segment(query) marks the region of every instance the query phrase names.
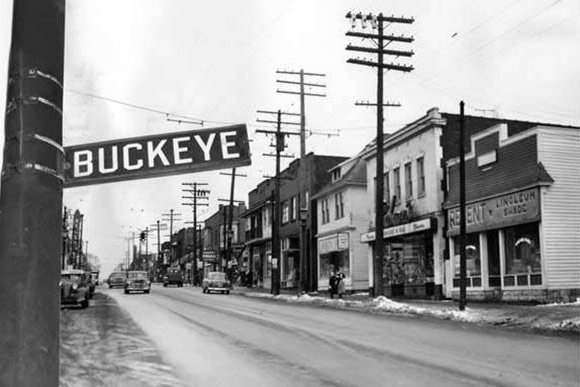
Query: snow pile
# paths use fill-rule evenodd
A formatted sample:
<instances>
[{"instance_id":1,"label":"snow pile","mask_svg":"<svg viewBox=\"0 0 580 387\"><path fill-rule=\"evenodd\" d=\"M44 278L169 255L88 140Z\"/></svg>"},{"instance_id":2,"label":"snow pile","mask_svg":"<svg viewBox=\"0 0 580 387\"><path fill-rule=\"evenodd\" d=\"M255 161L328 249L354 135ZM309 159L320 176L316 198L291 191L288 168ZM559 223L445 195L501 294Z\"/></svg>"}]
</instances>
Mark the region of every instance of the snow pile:
<instances>
[{"instance_id":1,"label":"snow pile","mask_svg":"<svg viewBox=\"0 0 580 387\"><path fill-rule=\"evenodd\" d=\"M562 307L560 306L571 307L580 306L580 298L573 302L558 302L547 304L538 305L538 307L555 307L557 306Z\"/></svg>"}]
</instances>

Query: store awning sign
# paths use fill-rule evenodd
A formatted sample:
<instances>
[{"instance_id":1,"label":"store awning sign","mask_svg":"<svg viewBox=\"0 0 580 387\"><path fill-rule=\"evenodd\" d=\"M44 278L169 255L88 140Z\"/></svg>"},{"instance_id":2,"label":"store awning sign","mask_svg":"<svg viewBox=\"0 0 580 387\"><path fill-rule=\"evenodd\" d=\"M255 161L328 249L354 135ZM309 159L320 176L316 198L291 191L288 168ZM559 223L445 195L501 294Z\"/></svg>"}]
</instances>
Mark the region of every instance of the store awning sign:
<instances>
[{"instance_id":1,"label":"store awning sign","mask_svg":"<svg viewBox=\"0 0 580 387\"><path fill-rule=\"evenodd\" d=\"M393 227L385 228L383 231L383 237L386 238L419 232L425 231L433 228L433 220L430 218L417 221L400 225ZM366 243L374 241L376 237L376 235L374 231L362 234L361 235L361 242Z\"/></svg>"},{"instance_id":2,"label":"store awning sign","mask_svg":"<svg viewBox=\"0 0 580 387\"><path fill-rule=\"evenodd\" d=\"M131 138L65 147L65 162L64 167L65 187L71 187L173 175L245 166L251 163L246 125L241 124L231 126L169 133L158 135Z\"/></svg>"}]
</instances>

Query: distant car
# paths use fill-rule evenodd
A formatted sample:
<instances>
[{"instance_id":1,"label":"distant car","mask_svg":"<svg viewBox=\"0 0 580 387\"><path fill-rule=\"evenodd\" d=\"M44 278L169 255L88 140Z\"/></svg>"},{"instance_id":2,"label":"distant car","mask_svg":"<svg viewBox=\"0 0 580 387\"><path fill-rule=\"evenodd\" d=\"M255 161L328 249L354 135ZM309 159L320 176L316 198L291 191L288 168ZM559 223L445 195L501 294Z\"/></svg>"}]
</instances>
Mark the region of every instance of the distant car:
<instances>
[{"instance_id":1,"label":"distant car","mask_svg":"<svg viewBox=\"0 0 580 387\"><path fill-rule=\"evenodd\" d=\"M212 291L219 291L223 294L229 294L231 287L230 281L226 278L226 274L222 272L209 272L207 276L204 278L202 283L203 293L209 293Z\"/></svg>"},{"instance_id":2,"label":"distant car","mask_svg":"<svg viewBox=\"0 0 580 387\"><path fill-rule=\"evenodd\" d=\"M107 280L107 283L109 287L109 288L120 287L124 287L125 285L126 276L126 272L112 272Z\"/></svg>"},{"instance_id":3,"label":"distant car","mask_svg":"<svg viewBox=\"0 0 580 387\"><path fill-rule=\"evenodd\" d=\"M89 297L90 299L89 288L90 274L87 273L81 270L66 270L61 272L60 289L60 297L61 305L79 305L83 308L89 307Z\"/></svg>"},{"instance_id":4,"label":"distant car","mask_svg":"<svg viewBox=\"0 0 580 387\"><path fill-rule=\"evenodd\" d=\"M125 282L124 289L125 295L133 291L139 291L145 293L149 293L151 288L151 283L148 277L148 273L145 271L129 271Z\"/></svg>"},{"instance_id":5,"label":"distant car","mask_svg":"<svg viewBox=\"0 0 580 387\"><path fill-rule=\"evenodd\" d=\"M163 286L166 287L170 285L176 285L179 287L183 287L184 277L183 272L178 268L169 268L166 274L163 278Z\"/></svg>"}]
</instances>

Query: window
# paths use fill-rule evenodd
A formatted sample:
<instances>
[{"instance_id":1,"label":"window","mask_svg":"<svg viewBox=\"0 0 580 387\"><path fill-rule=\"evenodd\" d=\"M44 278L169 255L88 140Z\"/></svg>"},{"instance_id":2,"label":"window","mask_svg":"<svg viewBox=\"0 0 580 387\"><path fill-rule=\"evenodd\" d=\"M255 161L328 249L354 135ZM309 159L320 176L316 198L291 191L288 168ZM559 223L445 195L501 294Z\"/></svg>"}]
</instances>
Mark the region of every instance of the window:
<instances>
[{"instance_id":1,"label":"window","mask_svg":"<svg viewBox=\"0 0 580 387\"><path fill-rule=\"evenodd\" d=\"M321 218L322 224L325 224L329 222L329 213L328 198L324 198L321 202Z\"/></svg>"},{"instance_id":2,"label":"window","mask_svg":"<svg viewBox=\"0 0 580 387\"><path fill-rule=\"evenodd\" d=\"M264 207L262 214L262 223L263 227L267 227L271 223L271 219L270 210L268 207Z\"/></svg>"},{"instance_id":3,"label":"window","mask_svg":"<svg viewBox=\"0 0 580 387\"><path fill-rule=\"evenodd\" d=\"M394 187L395 191L394 193L396 197L396 201L398 202L400 200L401 196L400 176L400 168L396 167L393 171Z\"/></svg>"},{"instance_id":4,"label":"window","mask_svg":"<svg viewBox=\"0 0 580 387\"><path fill-rule=\"evenodd\" d=\"M541 257L539 236L537 223L522 225L504 229L505 241L505 271L504 282L505 286L514 286L541 285Z\"/></svg>"},{"instance_id":5,"label":"window","mask_svg":"<svg viewBox=\"0 0 580 387\"><path fill-rule=\"evenodd\" d=\"M333 182L341 178L341 169L339 168L337 168L332 171L332 180Z\"/></svg>"},{"instance_id":6,"label":"window","mask_svg":"<svg viewBox=\"0 0 580 387\"><path fill-rule=\"evenodd\" d=\"M282 224L288 223L289 221L290 204L289 201L284 201L282 204Z\"/></svg>"},{"instance_id":7,"label":"window","mask_svg":"<svg viewBox=\"0 0 580 387\"><path fill-rule=\"evenodd\" d=\"M391 202L391 193L389 183L389 172L386 172L384 175L384 194L385 192L384 199L386 203L388 209L389 206L390 208Z\"/></svg>"},{"instance_id":8,"label":"window","mask_svg":"<svg viewBox=\"0 0 580 387\"><path fill-rule=\"evenodd\" d=\"M466 268L466 272L468 287L481 287L481 250L479 240L479 233L470 233L465 236ZM454 237L454 260L455 272L454 287L459 287L460 267L460 237Z\"/></svg>"},{"instance_id":9,"label":"window","mask_svg":"<svg viewBox=\"0 0 580 387\"><path fill-rule=\"evenodd\" d=\"M421 157L416 160L417 164L416 169L417 167L417 196L421 196L425 194L425 184L424 163L424 159L425 158Z\"/></svg>"},{"instance_id":10,"label":"window","mask_svg":"<svg viewBox=\"0 0 580 387\"><path fill-rule=\"evenodd\" d=\"M409 161L409 163L405 164L405 169L406 189L406 197L408 198L413 196L412 174L412 165Z\"/></svg>"},{"instance_id":11,"label":"window","mask_svg":"<svg viewBox=\"0 0 580 387\"><path fill-rule=\"evenodd\" d=\"M339 193L335 194L335 209L336 219L339 219L344 217L344 210L343 195L343 191Z\"/></svg>"},{"instance_id":12,"label":"window","mask_svg":"<svg viewBox=\"0 0 580 387\"><path fill-rule=\"evenodd\" d=\"M295 196L291 198L290 203L290 221L294 222L296 220L297 206L297 200L296 196Z\"/></svg>"}]
</instances>

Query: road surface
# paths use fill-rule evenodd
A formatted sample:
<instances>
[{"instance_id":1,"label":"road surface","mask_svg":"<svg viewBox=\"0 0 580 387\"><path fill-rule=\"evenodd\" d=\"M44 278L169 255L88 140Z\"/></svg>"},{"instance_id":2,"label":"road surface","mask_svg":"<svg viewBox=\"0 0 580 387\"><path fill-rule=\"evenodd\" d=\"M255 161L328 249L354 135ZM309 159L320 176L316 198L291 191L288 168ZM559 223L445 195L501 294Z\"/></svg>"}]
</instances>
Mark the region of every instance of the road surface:
<instances>
[{"instance_id":1,"label":"road surface","mask_svg":"<svg viewBox=\"0 0 580 387\"><path fill-rule=\"evenodd\" d=\"M106 290L149 336L186 386L444 386L577 386L580 380L579 344L575 339L542 336L416 316L384 315L251 298L237 295L203 294L199 288L163 288L155 285L150 294L123 294L121 290Z\"/></svg>"}]
</instances>

